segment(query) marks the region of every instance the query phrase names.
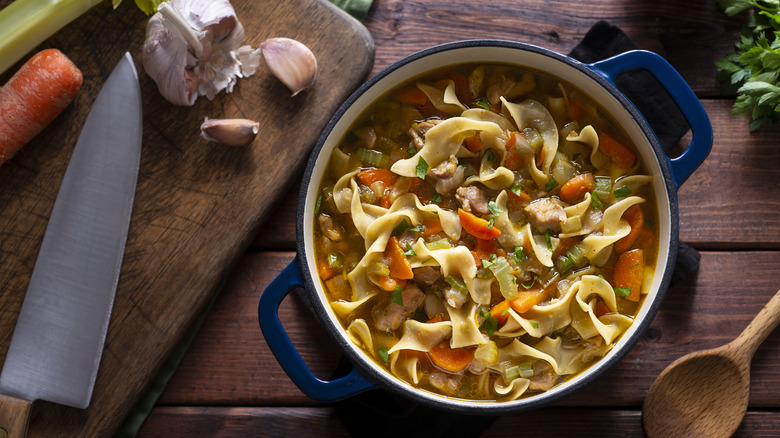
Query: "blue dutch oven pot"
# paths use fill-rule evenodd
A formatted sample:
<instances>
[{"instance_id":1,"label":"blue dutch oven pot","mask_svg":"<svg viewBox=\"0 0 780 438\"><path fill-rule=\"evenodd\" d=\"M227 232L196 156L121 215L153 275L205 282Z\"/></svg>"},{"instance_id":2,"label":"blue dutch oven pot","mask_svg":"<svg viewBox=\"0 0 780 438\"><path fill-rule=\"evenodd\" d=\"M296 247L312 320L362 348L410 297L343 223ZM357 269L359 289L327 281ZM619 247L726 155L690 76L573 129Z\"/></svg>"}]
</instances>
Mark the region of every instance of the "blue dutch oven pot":
<instances>
[{"instance_id":1,"label":"blue dutch oven pot","mask_svg":"<svg viewBox=\"0 0 780 438\"><path fill-rule=\"evenodd\" d=\"M711 123L698 99L676 70L659 55L645 51L630 51L593 64L586 64L544 48L516 42L493 40L470 40L439 45L408 56L387 67L358 89L338 110L320 136L306 168L299 200L296 226L298 255L268 287L260 299L258 313L261 329L271 350L294 383L309 397L324 402L336 401L375 387L382 387L421 403L446 410L471 414L505 414L541 407L573 394L602 376L632 349L656 314L668 287L675 261L678 242L677 190L709 154L713 140ZM474 401L451 398L415 388L385 371L351 342L327 302L313 259L313 238L314 206L322 175L331 153L357 116L370 104L391 88L417 75L449 65L479 62L508 64L548 73L579 89L599 103L612 115L635 144L647 168L654 176L653 188L658 202L660 233L659 253L653 283L633 323L607 355L579 374L546 392L509 402ZM312 373L292 344L279 319L278 308L284 297L294 288L303 288L316 316L354 366L349 375L333 380L321 380ZM615 86L615 79L619 74L637 69L649 71L672 97L689 123L693 134L689 146L679 157L669 158L662 149L652 129L634 106Z\"/></svg>"}]
</instances>

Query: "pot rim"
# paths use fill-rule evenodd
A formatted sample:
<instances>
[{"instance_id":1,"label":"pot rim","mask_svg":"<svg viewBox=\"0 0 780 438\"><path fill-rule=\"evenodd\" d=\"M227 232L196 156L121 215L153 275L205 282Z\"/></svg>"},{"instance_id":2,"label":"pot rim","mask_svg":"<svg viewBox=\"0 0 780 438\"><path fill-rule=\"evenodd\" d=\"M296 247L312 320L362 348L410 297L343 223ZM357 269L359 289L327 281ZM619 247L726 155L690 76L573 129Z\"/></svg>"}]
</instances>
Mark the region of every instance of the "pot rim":
<instances>
[{"instance_id":1,"label":"pot rim","mask_svg":"<svg viewBox=\"0 0 780 438\"><path fill-rule=\"evenodd\" d=\"M679 243L679 232L677 196L668 158L662 149L654 132L634 104L612 84L586 64L546 48L520 42L496 39L471 39L440 44L411 54L394 62L380 71L357 89L337 110L323 130L306 165L298 201L296 220L296 241L299 267L306 292L315 295L307 298L315 314L331 337L363 375L380 384L383 388L431 407L467 414L494 415L520 412L545 406L570 396L602 377L628 354L635 346L654 318L669 286ZM623 342L619 349L613 348L607 355L576 374L571 385L512 401L501 402L468 400L443 396L416 388L398 378L375 370L372 359L366 357L362 351L357 353L346 338L337 333L345 331L339 322L332 320L317 298L318 294L314 277L307 267L306 235L304 230L306 201L312 182L318 187L321 182L311 180L321 152L334 128L350 107L373 86L398 69L408 64L438 53L475 47L498 47L530 52L551 58L579 71L615 98L629 114L645 138L661 171L669 209L669 243L666 262L660 282L651 302L646 299L641 309L648 308L644 318L631 325L632 334L623 333L617 342ZM522 65L509 59L506 64ZM659 219L662 213L659 200ZM388 89L399 84L393 84Z\"/></svg>"}]
</instances>

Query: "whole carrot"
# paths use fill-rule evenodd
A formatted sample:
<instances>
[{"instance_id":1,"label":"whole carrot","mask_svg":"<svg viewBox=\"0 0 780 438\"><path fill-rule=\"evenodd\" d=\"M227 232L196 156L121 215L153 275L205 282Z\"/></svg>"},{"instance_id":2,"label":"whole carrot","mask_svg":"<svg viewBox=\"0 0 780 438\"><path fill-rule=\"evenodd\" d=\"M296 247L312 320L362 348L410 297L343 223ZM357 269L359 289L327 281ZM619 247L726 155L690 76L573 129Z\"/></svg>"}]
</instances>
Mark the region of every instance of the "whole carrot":
<instances>
[{"instance_id":1,"label":"whole carrot","mask_svg":"<svg viewBox=\"0 0 780 438\"><path fill-rule=\"evenodd\" d=\"M82 73L66 56L56 49L47 49L38 53L25 63L0 91L0 166L33 138L71 103L80 88L83 78Z\"/></svg>"}]
</instances>

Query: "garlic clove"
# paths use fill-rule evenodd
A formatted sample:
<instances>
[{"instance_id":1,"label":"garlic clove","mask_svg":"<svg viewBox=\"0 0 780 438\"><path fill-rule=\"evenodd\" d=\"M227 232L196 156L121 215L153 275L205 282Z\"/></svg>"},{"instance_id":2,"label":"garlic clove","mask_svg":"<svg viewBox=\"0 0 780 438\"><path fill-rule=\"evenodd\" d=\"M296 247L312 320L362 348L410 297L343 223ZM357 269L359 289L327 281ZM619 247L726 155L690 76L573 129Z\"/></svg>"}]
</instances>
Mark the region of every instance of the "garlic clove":
<instances>
[{"instance_id":1,"label":"garlic clove","mask_svg":"<svg viewBox=\"0 0 780 438\"><path fill-rule=\"evenodd\" d=\"M317 62L315 56L307 46L295 40L288 38L271 38L261 44L261 52L271 72L293 92L293 96L312 86L315 80L317 71Z\"/></svg>"},{"instance_id":2,"label":"garlic clove","mask_svg":"<svg viewBox=\"0 0 780 438\"><path fill-rule=\"evenodd\" d=\"M204 138L210 141L214 141L231 146L245 146L251 143L254 139L259 131L259 123L251 120L243 119L209 119L207 116L201 127L201 133Z\"/></svg>"}]
</instances>

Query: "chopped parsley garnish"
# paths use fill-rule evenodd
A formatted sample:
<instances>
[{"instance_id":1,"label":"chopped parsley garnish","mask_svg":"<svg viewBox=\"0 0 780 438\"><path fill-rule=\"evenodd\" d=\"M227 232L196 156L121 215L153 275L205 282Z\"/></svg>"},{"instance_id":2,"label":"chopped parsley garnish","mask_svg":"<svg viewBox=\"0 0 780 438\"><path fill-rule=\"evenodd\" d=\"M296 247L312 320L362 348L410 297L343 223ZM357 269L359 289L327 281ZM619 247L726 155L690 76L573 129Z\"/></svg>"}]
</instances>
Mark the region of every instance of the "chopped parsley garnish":
<instances>
[{"instance_id":1,"label":"chopped parsley garnish","mask_svg":"<svg viewBox=\"0 0 780 438\"><path fill-rule=\"evenodd\" d=\"M422 157L419 157L418 163L416 167L416 171L417 177L422 178L420 179L425 179L428 169L428 164L425 159L421 156Z\"/></svg>"},{"instance_id":2,"label":"chopped parsley garnish","mask_svg":"<svg viewBox=\"0 0 780 438\"><path fill-rule=\"evenodd\" d=\"M430 261L433 260L433 257L429 257L429 258L421 262L421 264L426 264Z\"/></svg>"},{"instance_id":3,"label":"chopped parsley garnish","mask_svg":"<svg viewBox=\"0 0 780 438\"><path fill-rule=\"evenodd\" d=\"M487 153L487 157L488 161L493 161L495 157L495 156L492 149L488 149Z\"/></svg>"},{"instance_id":4,"label":"chopped parsley garnish","mask_svg":"<svg viewBox=\"0 0 780 438\"><path fill-rule=\"evenodd\" d=\"M544 236L547 248L551 250L553 249L552 244L551 237L551 233L552 233L550 229L547 229L545 232Z\"/></svg>"},{"instance_id":5,"label":"chopped parsley garnish","mask_svg":"<svg viewBox=\"0 0 780 438\"><path fill-rule=\"evenodd\" d=\"M479 99L472 102L472 105L481 107L482 108L486 110L490 110L490 104L484 99Z\"/></svg>"},{"instance_id":6,"label":"chopped parsley garnish","mask_svg":"<svg viewBox=\"0 0 780 438\"><path fill-rule=\"evenodd\" d=\"M407 243L406 246L407 251L403 253L403 255L408 256L416 256L416 254L412 247L410 243Z\"/></svg>"},{"instance_id":7,"label":"chopped parsley garnish","mask_svg":"<svg viewBox=\"0 0 780 438\"><path fill-rule=\"evenodd\" d=\"M526 286L526 285L521 283L520 285L525 289L527 290L532 288L536 282L536 279L534 279L530 284Z\"/></svg>"},{"instance_id":8,"label":"chopped parsley garnish","mask_svg":"<svg viewBox=\"0 0 780 438\"><path fill-rule=\"evenodd\" d=\"M491 254L490 258L489 260L481 259L483 269L487 269L491 266L497 262L497 258L495 254Z\"/></svg>"},{"instance_id":9,"label":"chopped parsley garnish","mask_svg":"<svg viewBox=\"0 0 780 438\"><path fill-rule=\"evenodd\" d=\"M417 233L423 231L424 227L423 225L420 225L412 227L406 219L405 217L393 230L392 234L397 237L404 233L406 231L411 231Z\"/></svg>"},{"instance_id":10,"label":"chopped parsley garnish","mask_svg":"<svg viewBox=\"0 0 780 438\"><path fill-rule=\"evenodd\" d=\"M631 290L630 288L620 287L615 287L614 290L616 296L625 298L631 295Z\"/></svg>"},{"instance_id":11,"label":"chopped parsley garnish","mask_svg":"<svg viewBox=\"0 0 780 438\"><path fill-rule=\"evenodd\" d=\"M523 247L518 245L514 245L513 248L512 256L517 263L521 263L523 261L525 257L523 249Z\"/></svg>"},{"instance_id":12,"label":"chopped parsley garnish","mask_svg":"<svg viewBox=\"0 0 780 438\"><path fill-rule=\"evenodd\" d=\"M597 193L593 192L591 195L591 204L595 210L600 210L604 208L604 204L603 202Z\"/></svg>"},{"instance_id":13,"label":"chopped parsley garnish","mask_svg":"<svg viewBox=\"0 0 780 438\"><path fill-rule=\"evenodd\" d=\"M632 193L631 189L625 186L619 188L614 191L614 196L617 198L621 198L626 197L632 194Z\"/></svg>"},{"instance_id":14,"label":"chopped parsley garnish","mask_svg":"<svg viewBox=\"0 0 780 438\"><path fill-rule=\"evenodd\" d=\"M504 210L494 201L489 201L488 206L489 212L493 215L499 215L499 214L504 212Z\"/></svg>"},{"instance_id":15,"label":"chopped parsley garnish","mask_svg":"<svg viewBox=\"0 0 780 438\"><path fill-rule=\"evenodd\" d=\"M389 356L387 347L383 346L379 346L378 349L378 353L383 360L386 364L389 364Z\"/></svg>"},{"instance_id":16,"label":"chopped parsley garnish","mask_svg":"<svg viewBox=\"0 0 780 438\"><path fill-rule=\"evenodd\" d=\"M539 324L535 321L529 320L528 322L530 323L532 327L537 329L539 328Z\"/></svg>"},{"instance_id":17,"label":"chopped parsley garnish","mask_svg":"<svg viewBox=\"0 0 780 438\"><path fill-rule=\"evenodd\" d=\"M416 155L417 151L418 152L416 148L414 147L410 147L406 152L410 157Z\"/></svg>"},{"instance_id":18,"label":"chopped parsley garnish","mask_svg":"<svg viewBox=\"0 0 780 438\"><path fill-rule=\"evenodd\" d=\"M441 203L443 200L440 194L438 193L434 193L432 196L432 202L437 203Z\"/></svg>"},{"instance_id":19,"label":"chopped parsley garnish","mask_svg":"<svg viewBox=\"0 0 780 438\"><path fill-rule=\"evenodd\" d=\"M317 198L315 204L314 214L316 215L319 214L320 208L321 208L322 200L323 198L321 193Z\"/></svg>"},{"instance_id":20,"label":"chopped parsley garnish","mask_svg":"<svg viewBox=\"0 0 780 438\"><path fill-rule=\"evenodd\" d=\"M405 218L404 218L394 229L392 233L395 237L400 235L407 230L410 229L410 225Z\"/></svg>"},{"instance_id":21,"label":"chopped parsley garnish","mask_svg":"<svg viewBox=\"0 0 780 438\"><path fill-rule=\"evenodd\" d=\"M520 184L521 183L515 183L510 187L510 191L519 196L522 196L522 188Z\"/></svg>"},{"instance_id":22,"label":"chopped parsley garnish","mask_svg":"<svg viewBox=\"0 0 780 438\"><path fill-rule=\"evenodd\" d=\"M498 326L498 319L494 317L487 311L480 310L480 314L484 319L484 323L483 327L488 335L492 336L495 331L497 330Z\"/></svg>"},{"instance_id":23,"label":"chopped parsley garnish","mask_svg":"<svg viewBox=\"0 0 780 438\"><path fill-rule=\"evenodd\" d=\"M402 290L400 286L396 286L392 292L392 296L391 298L393 303L399 305L399 306L403 306Z\"/></svg>"},{"instance_id":24,"label":"chopped parsley garnish","mask_svg":"<svg viewBox=\"0 0 780 438\"><path fill-rule=\"evenodd\" d=\"M558 185L558 183L552 175L551 175L545 186L545 190L546 192L550 192L555 189Z\"/></svg>"},{"instance_id":25,"label":"chopped parsley garnish","mask_svg":"<svg viewBox=\"0 0 780 438\"><path fill-rule=\"evenodd\" d=\"M491 216L488 221L488 223L486 227L487 229L491 229L493 226L495 222L495 217L493 216Z\"/></svg>"}]
</instances>

